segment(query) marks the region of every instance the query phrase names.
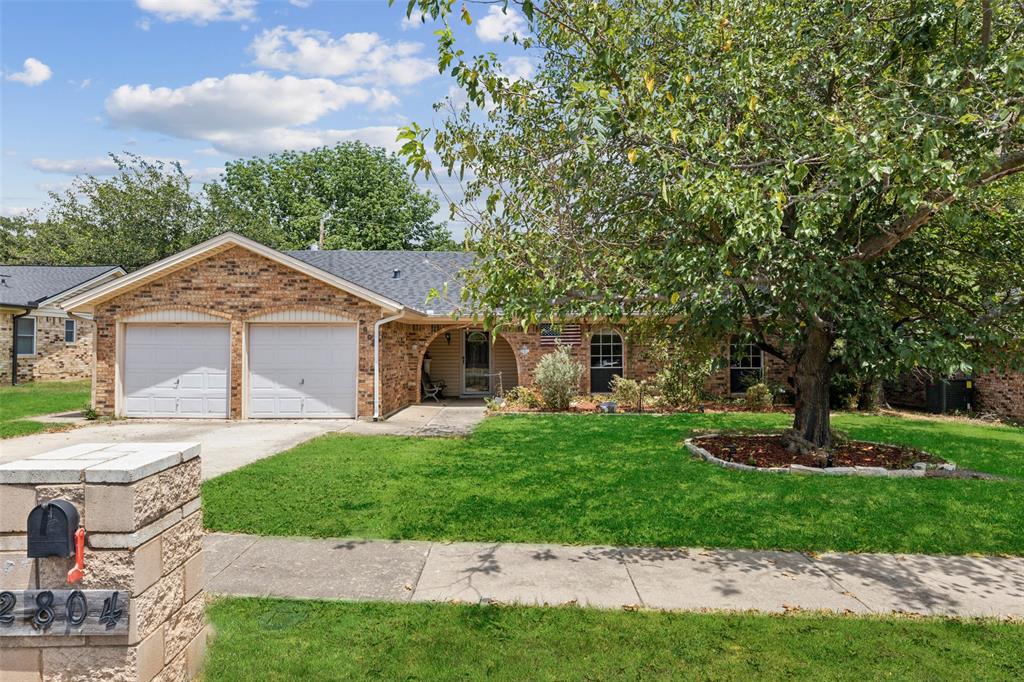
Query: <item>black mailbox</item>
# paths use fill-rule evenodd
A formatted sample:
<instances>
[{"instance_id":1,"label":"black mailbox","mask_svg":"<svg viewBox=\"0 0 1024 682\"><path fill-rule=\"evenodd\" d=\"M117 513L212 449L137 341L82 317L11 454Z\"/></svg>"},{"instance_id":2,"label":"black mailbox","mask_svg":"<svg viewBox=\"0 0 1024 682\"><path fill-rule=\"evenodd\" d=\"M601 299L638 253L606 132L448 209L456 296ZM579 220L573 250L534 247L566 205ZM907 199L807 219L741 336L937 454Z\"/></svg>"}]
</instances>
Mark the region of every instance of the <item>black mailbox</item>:
<instances>
[{"instance_id":1,"label":"black mailbox","mask_svg":"<svg viewBox=\"0 0 1024 682\"><path fill-rule=\"evenodd\" d=\"M74 553L74 535L79 525L79 513L75 506L66 500L58 499L38 505L29 513L27 531L28 535L27 556L31 558L50 557L71 557Z\"/></svg>"}]
</instances>

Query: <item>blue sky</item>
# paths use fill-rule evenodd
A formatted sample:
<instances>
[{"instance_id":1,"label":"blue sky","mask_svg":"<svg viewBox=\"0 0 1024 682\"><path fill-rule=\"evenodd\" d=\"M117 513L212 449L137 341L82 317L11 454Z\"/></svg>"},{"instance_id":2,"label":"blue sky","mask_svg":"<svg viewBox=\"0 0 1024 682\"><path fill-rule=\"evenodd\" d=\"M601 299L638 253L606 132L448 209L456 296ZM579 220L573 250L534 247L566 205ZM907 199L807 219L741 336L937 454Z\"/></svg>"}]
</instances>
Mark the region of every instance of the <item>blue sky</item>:
<instances>
[{"instance_id":1,"label":"blue sky","mask_svg":"<svg viewBox=\"0 0 1024 682\"><path fill-rule=\"evenodd\" d=\"M403 1L390 8L384 0L167 0L36 2L1 0L0 37L3 77L0 86L0 145L2 149L0 208L6 216L45 205L47 191L66 188L74 174L88 172L101 175L111 172L107 153L128 151L145 157L180 161L197 182L215 178L227 160L293 148L306 148L354 138L394 149L395 128L413 121L429 126L437 117L431 105L448 95L453 81L436 73L433 24L406 20ZM502 42L502 36L523 27L521 16L492 7L475 6L473 27L460 26L458 40L469 53L492 49L507 58L506 71L528 76L532 66L517 48Z\"/></svg>"}]
</instances>

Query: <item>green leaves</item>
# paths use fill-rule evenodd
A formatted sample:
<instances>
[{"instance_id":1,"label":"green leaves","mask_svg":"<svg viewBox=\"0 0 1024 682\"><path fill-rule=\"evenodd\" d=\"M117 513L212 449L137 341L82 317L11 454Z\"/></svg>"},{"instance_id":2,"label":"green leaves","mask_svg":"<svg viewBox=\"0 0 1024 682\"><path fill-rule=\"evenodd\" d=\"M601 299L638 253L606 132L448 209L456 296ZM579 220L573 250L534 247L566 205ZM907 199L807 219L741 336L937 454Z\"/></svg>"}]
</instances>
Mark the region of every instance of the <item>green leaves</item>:
<instances>
[{"instance_id":1,"label":"green leaves","mask_svg":"<svg viewBox=\"0 0 1024 682\"><path fill-rule=\"evenodd\" d=\"M1020 29L999 9L987 51L978 51L979 12L936 1L890 7L809 0L709 3L692 0L627 0L621 3L573 2L526 9L535 75L513 84L497 78L493 55L463 56L447 32L438 63L449 64L477 109L451 117L433 132L435 149L447 167L467 178L465 207L478 215L468 227L486 261L467 290L479 307L521 320L569 315L597 318L631 315L660 319L685 317L690 329L723 331L755 321L786 348L800 348L810 327L823 325L857 366L894 368L909 361L966 353L959 342L966 337L996 340L1024 334L1021 312L1006 313L984 333L959 322L1005 298L1012 279L984 273L1020 271L1021 256L986 242L983 213L947 226L943 212L974 195L975 185L1004 182L992 169L1023 149ZM425 135L405 137L403 151L415 168L425 157ZM448 1L420 2L418 8L457 16ZM972 354L987 344L970 342Z\"/></svg>"}]
</instances>

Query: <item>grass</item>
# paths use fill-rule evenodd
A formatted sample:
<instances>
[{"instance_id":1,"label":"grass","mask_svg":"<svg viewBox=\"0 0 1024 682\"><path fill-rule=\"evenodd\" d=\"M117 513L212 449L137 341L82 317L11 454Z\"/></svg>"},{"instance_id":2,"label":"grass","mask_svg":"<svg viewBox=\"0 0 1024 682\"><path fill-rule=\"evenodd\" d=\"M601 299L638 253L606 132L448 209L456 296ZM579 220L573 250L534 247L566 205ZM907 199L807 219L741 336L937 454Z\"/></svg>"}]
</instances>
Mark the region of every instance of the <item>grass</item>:
<instances>
[{"instance_id":1,"label":"grass","mask_svg":"<svg viewBox=\"0 0 1024 682\"><path fill-rule=\"evenodd\" d=\"M906 680L1018 680L1024 678L1024 626L988 620L968 620L847 617L804 614L784 616L606 611L597 609L291 601L267 599L228 599L215 602L208 612L217 633L207 656L203 679L207 682L238 680L474 680L769 679L858 680L888 678Z\"/></svg>"},{"instance_id":2,"label":"grass","mask_svg":"<svg viewBox=\"0 0 1024 682\"><path fill-rule=\"evenodd\" d=\"M835 425L859 439L904 443L926 449L966 467L1016 477L1010 481L844 477L807 477L726 470L688 457L679 442L696 428L768 428L784 426L790 417L778 414L720 414L664 416L526 415L489 418L467 439L439 439L329 435L204 483L205 523L214 530L270 535L657 546L693 546L790 550L1024 555L1024 429L858 415L837 415Z\"/></svg>"},{"instance_id":3,"label":"grass","mask_svg":"<svg viewBox=\"0 0 1024 682\"><path fill-rule=\"evenodd\" d=\"M24 418L35 416L82 409L89 405L91 381L85 380L72 382L36 382L27 384L0 387L0 438L6 438L34 433L61 427L57 425L41 423Z\"/></svg>"}]
</instances>

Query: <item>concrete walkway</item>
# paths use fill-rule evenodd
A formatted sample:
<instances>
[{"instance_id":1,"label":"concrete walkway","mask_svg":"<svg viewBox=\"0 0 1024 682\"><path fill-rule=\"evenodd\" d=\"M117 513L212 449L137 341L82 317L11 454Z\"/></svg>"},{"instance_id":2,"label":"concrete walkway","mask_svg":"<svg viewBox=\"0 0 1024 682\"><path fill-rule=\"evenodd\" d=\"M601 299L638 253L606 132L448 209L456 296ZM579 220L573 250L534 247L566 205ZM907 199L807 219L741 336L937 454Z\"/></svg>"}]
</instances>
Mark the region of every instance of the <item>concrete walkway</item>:
<instances>
[{"instance_id":1,"label":"concrete walkway","mask_svg":"<svg viewBox=\"0 0 1024 682\"><path fill-rule=\"evenodd\" d=\"M776 612L798 609L861 613L905 612L932 615L1024 617L1024 558L846 554L811 555L767 551L631 548L517 544L453 543L277 538L212 533L206 537L205 567L209 592L227 595L362 600L540 604L572 604L608 608L640 607L675 610L719 609Z\"/></svg>"},{"instance_id":2,"label":"concrete walkway","mask_svg":"<svg viewBox=\"0 0 1024 682\"><path fill-rule=\"evenodd\" d=\"M194 419L127 419L86 423L70 430L37 434L0 440L0 464L72 445L87 443L151 442L199 442L202 447L203 478L208 479L286 450L325 433L342 432L369 435L415 435L424 436L457 435L468 433L483 419L485 412L483 404L455 401L450 404L413 405L380 422L348 419L264 420L233 421Z\"/></svg>"}]
</instances>

